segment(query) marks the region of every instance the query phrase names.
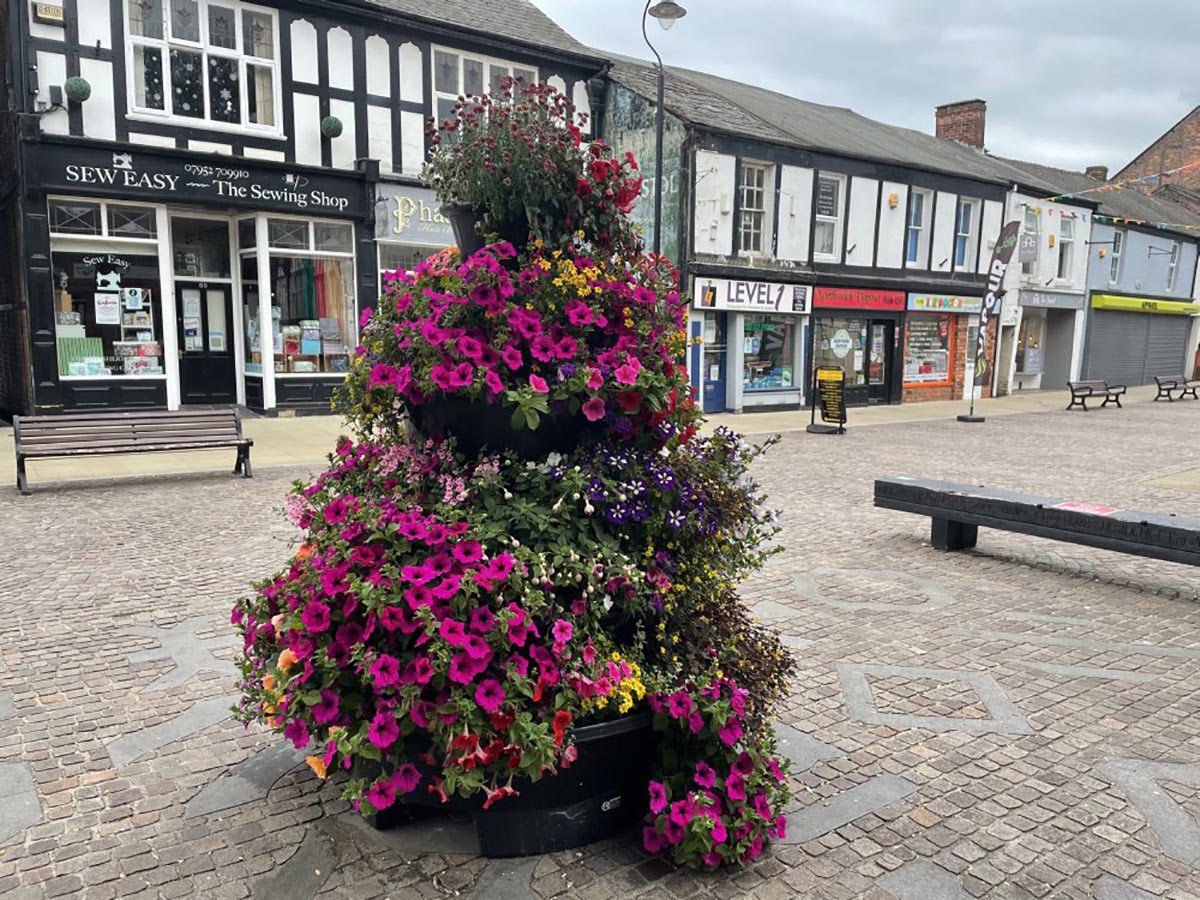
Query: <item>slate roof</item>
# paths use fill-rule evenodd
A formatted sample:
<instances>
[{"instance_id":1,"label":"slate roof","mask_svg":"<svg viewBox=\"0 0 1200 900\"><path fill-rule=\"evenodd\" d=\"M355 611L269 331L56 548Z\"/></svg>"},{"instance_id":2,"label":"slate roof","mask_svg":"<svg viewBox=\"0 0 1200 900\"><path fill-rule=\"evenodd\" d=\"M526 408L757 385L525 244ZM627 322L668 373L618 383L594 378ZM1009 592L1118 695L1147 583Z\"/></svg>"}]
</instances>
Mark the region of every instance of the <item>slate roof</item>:
<instances>
[{"instance_id":1,"label":"slate roof","mask_svg":"<svg viewBox=\"0 0 1200 900\"><path fill-rule=\"evenodd\" d=\"M665 108L684 121L711 131L745 137L816 152L823 152L895 164L1009 186L1016 182L1038 191L1052 187L1002 160L956 142L940 139L927 133L877 122L847 108L812 103L762 88L695 71L668 66ZM645 97L654 98L656 89L656 67L638 60L615 56L610 78Z\"/></svg>"},{"instance_id":2,"label":"slate roof","mask_svg":"<svg viewBox=\"0 0 1200 900\"><path fill-rule=\"evenodd\" d=\"M497 37L538 50L547 48L594 61L598 68L604 57L576 40L529 0L364 0L365 4L387 10L415 20L423 20L435 24L492 38Z\"/></svg>"},{"instance_id":3,"label":"slate roof","mask_svg":"<svg viewBox=\"0 0 1200 900\"><path fill-rule=\"evenodd\" d=\"M1098 212L1106 216L1148 221L1200 226L1200 216L1181 205L1159 196L1151 196L1131 188L1083 194L1079 199L1099 204ZM1103 183L1082 173L1023 161L1003 160L1010 166L1029 173L1029 177L1050 184L1053 188L1051 195L1084 191L1098 187ZM1170 230L1200 241L1200 232L1179 228Z\"/></svg>"}]
</instances>

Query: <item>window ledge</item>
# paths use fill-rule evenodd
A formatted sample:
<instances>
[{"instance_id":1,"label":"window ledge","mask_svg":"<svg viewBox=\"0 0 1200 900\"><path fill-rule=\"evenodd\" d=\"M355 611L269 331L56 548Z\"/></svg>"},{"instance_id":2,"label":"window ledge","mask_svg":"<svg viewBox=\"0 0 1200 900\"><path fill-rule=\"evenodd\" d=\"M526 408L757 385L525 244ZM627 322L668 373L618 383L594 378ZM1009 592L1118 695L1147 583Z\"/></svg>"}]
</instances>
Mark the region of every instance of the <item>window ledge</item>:
<instances>
[{"instance_id":1,"label":"window ledge","mask_svg":"<svg viewBox=\"0 0 1200 900\"><path fill-rule=\"evenodd\" d=\"M215 135L226 135L257 138L271 141L286 142L288 136L277 130L261 130L243 125L228 123L219 123L204 119L193 119L185 117L169 115L158 115L153 113L130 111L125 116L131 122L150 123L209 132ZM189 141L197 139L188 138Z\"/></svg>"}]
</instances>

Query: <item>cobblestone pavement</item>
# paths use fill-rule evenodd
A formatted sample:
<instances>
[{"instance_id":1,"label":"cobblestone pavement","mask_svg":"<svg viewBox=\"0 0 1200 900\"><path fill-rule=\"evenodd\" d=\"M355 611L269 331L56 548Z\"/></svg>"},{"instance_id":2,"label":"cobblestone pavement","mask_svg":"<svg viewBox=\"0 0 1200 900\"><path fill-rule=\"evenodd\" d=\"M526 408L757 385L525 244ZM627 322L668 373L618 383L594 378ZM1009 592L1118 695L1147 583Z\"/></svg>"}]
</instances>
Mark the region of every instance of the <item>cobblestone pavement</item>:
<instances>
[{"instance_id":1,"label":"cobblestone pavement","mask_svg":"<svg viewBox=\"0 0 1200 900\"><path fill-rule=\"evenodd\" d=\"M1200 402L1102 411L1009 416L977 426L946 422L876 427L839 437L788 435L760 471L783 512L788 551L745 588L759 615L778 625L801 658L800 673L778 728L800 772L788 839L750 868L711 875L676 872L639 852L632 837L532 860L486 862L473 853L463 824L448 821L376 835L271 736L228 720L235 639L227 623L229 600L285 559L294 536L278 512L293 470L260 469L252 482L212 474L39 489L31 498L0 492L0 726L0 898L51 897L477 898L788 897L936 900L967 897L1200 898L1200 581L1192 568L988 531L974 552L946 556L929 548L925 519L871 508L871 478L892 473L962 479L1093 502L1199 515L1200 493L1161 486L1197 464Z\"/></svg>"}]
</instances>

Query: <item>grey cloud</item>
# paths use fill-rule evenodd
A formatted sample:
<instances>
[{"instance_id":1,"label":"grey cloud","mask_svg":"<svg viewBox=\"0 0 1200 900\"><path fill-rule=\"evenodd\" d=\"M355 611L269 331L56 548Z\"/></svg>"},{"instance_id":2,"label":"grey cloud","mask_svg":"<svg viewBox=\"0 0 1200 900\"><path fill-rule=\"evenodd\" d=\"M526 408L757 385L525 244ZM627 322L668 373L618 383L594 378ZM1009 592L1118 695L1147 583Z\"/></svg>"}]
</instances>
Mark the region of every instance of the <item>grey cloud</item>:
<instances>
[{"instance_id":1,"label":"grey cloud","mask_svg":"<svg viewBox=\"0 0 1200 900\"><path fill-rule=\"evenodd\" d=\"M1196 60L1200 54L1200 5L1193 0L1092 0L1088 3L1025 0L683 0L689 15L667 34L651 23L651 38L669 64L704 70L817 102L843 106L888 123L932 132L935 105L979 96L989 102L988 146L998 154L1077 169L1099 162L1117 170L1197 104ZM644 3L632 0L533 0L580 40L597 48L647 58L639 27Z\"/></svg>"}]
</instances>

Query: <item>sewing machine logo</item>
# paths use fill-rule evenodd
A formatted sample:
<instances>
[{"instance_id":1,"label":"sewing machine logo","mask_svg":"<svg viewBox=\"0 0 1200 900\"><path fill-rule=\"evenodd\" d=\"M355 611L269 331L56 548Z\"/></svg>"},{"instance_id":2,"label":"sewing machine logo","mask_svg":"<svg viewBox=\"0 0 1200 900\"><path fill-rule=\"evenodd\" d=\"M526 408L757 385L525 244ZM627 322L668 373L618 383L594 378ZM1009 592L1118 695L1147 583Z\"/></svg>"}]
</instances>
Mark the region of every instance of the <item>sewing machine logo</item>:
<instances>
[{"instance_id":1,"label":"sewing machine logo","mask_svg":"<svg viewBox=\"0 0 1200 900\"><path fill-rule=\"evenodd\" d=\"M117 170L126 171L131 171L133 168L132 159L132 155L128 153L113 153L113 168Z\"/></svg>"}]
</instances>

